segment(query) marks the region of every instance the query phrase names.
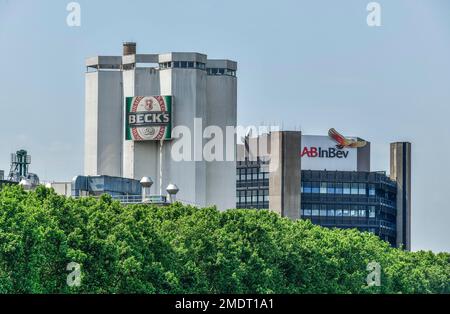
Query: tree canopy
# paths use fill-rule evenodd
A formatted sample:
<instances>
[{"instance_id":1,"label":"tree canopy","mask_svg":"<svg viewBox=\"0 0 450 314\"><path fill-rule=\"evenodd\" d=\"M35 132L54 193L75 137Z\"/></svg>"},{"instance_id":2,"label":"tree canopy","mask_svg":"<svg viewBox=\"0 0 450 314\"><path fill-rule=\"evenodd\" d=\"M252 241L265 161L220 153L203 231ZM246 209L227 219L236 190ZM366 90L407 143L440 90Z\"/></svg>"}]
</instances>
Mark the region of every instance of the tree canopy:
<instances>
[{"instance_id":1,"label":"tree canopy","mask_svg":"<svg viewBox=\"0 0 450 314\"><path fill-rule=\"evenodd\" d=\"M99 199L89 198L73 199L57 195L53 190L40 187L29 193L17 186L5 186L0 192L0 293L450 293L450 253L409 252L393 248L373 234L354 230L329 229L314 225L307 220L292 221L267 210L249 210L235 209L221 212L213 208L197 208L177 203L169 206L137 205L124 206L105 195ZM366 267L371 261L381 265L381 285L368 287L365 279L370 272ZM72 262L79 263L81 272L81 285L69 286L67 265Z\"/></svg>"}]
</instances>

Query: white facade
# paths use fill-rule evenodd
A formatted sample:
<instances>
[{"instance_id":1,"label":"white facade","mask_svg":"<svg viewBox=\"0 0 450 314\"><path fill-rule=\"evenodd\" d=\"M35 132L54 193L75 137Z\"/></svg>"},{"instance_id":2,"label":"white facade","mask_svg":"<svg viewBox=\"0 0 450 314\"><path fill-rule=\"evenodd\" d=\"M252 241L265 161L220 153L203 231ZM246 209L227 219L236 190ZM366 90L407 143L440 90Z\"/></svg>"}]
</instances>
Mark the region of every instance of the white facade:
<instances>
[{"instance_id":1,"label":"white facade","mask_svg":"<svg viewBox=\"0 0 450 314\"><path fill-rule=\"evenodd\" d=\"M366 141L366 146L358 148L336 148L337 143L330 136L316 135L301 135L301 149L297 152L289 152L301 159L301 170L308 170L348 171L370 171L370 142ZM244 160L245 157L255 160L257 156L270 159L271 155L271 133L265 133L257 137L252 137L248 139L248 148L249 152L246 152L243 144L237 145L238 156L238 160ZM361 139L354 137L348 137L351 139Z\"/></svg>"},{"instance_id":2,"label":"white facade","mask_svg":"<svg viewBox=\"0 0 450 314\"><path fill-rule=\"evenodd\" d=\"M63 195L67 197L73 196L72 195L72 190L71 192L72 182L51 182L50 185L55 191L58 195Z\"/></svg>"},{"instance_id":3,"label":"white facade","mask_svg":"<svg viewBox=\"0 0 450 314\"><path fill-rule=\"evenodd\" d=\"M357 155L358 153L357 148L350 148L336 149L336 142L328 136L308 135L302 135L302 142L301 154L302 164L302 169L307 170L329 170L352 171L357 171Z\"/></svg>"},{"instance_id":4,"label":"white facade","mask_svg":"<svg viewBox=\"0 0 450 314\"><path fill-rule=\"evenodd\" d=\"M300 155L301 157L301 169L304 170L355 171L370 171L370 143L366 141L367 143L365 147L357 148L337 148L337 143L330 136L310 135L302 135L301 143L302 142ZM349 137L349 139L357 140L359 138Z\"/></svg>"},{"instance_id":5,"label":"white facade","mask_svg":"<svg viewBox=\"0 0 450 314\"><path fill-rule=\"evenodd\" d=\"M166 54L136 54L119 57L96 57L87 59L87 67L96 71L86 73L85 164L85 175L109 175L138 179L148 175L155 181L151 189L152 194L165 194L165 187L172 182L179 187L178 199L201 206L217 205L219 209L235 208L235 195L236 185L235 178L236 166L235 161L174 161L171 157L171 151L175 140L165 141L162 147L162 160L160 156L160 141L125 141L124 133L125 97L163 95L171 95L173 102L173 127L184 126L190 129L193 141L194 135L194 118L201 118L202 130L196 130L202 133L207 126L215 125L220 127L225 135L225 126L236 126L237 94L236 63L228 60L208 60L206 55L197 53L168 53ZM190 149L194 155L194 146ZM203 145L208 140L203 139Z\"/></svg>"}]
</instances>

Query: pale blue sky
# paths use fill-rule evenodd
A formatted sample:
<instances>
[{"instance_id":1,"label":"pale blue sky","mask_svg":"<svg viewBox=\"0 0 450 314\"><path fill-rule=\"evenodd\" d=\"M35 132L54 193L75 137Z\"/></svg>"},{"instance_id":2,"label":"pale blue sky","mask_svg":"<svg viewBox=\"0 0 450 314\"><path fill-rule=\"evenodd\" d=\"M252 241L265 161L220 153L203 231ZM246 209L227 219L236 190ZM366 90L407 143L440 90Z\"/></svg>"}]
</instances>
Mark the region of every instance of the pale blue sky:
<instances>
[{"instance_id":1,"label":"pale blue sky","mask_svg":"<svg viewBox=\"0 0 450 314\"><path fill-rule=\"evenodd\" d=\"M305 133L324 134L332 126L345 134L363 137L372 142L372 170L389 170L389 142L406 140L413 142L413 204L412 249L450 250L450 205L447 197L450 189L450 123L450 0L379 0L382 7L382 27L370 28L366 23L366 0L292 1L235 0L123 1L81 1L81 28L71 28L66 25L66 6L70 1L0 0L0 169L9 169L9 153L19 148L26 148L33 157L31 170L46 180L69 180L83 170L84 57L96 55L120 55L122 41L138 41L138 52L199 51L213 58L228 58L238 61L238 122L243 125L282 121L285 128L300 126Z\"/></svg>"}]
</instances>

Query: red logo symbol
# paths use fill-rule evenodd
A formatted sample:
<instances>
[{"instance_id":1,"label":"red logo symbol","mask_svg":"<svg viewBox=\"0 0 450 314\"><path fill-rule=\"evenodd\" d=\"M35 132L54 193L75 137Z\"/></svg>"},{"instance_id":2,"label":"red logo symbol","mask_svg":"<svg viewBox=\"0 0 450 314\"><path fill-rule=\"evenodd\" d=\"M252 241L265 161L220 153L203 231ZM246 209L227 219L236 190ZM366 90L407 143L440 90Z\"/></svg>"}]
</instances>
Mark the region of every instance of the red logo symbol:
<instances>
[{"instance_id":1,"label":"red logo symbol","mask_svg":"<svg viewBox=\"0 0 450 314\"><path fill-rule=\"evenodd\" d=\"M147 99L145 104L145 108L147 111L151 111L153 108L153 101L151 99Z\"/></svg>"}]
</instances>

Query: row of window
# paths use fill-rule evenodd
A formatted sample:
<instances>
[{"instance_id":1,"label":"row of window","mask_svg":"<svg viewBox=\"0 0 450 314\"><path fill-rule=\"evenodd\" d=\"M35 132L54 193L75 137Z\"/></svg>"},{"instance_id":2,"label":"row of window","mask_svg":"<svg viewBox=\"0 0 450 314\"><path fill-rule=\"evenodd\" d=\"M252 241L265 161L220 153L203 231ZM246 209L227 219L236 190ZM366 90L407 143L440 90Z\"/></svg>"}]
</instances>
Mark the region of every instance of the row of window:
<instances>
[{"instance_id":1,"label":"row of window","mask_svg":"<svg viewBox=\"0 0 450 314\"><path fill-rule=\"evenodd\" d=\"M250 168L239 168L237 169L237 173L236 180L239 181L245 181L258 180L269 179L269 173L267 172L262 172L261 173L260 168L254 167Z\"/></svg>"},{"instance_id":2,"label":"row of window","mask_svg":"<svg viewBox=\"0 0 450 314\"><path fill-rule=\"evenodd\" d=\"M236 193L236 202L239 203L257 203L268 202L269 200L269 190L267 189L264 189L260 190L238 190Z\"/></svg>"},{"instance_id":3,"label":"row of window","mask_svg":"<svg viewBox=\"0 0 450 314\"><path fill-rule=\"evenodd\" d=\"M189 61L174 61L170 62L164 62L159 64L160 69L177 68L187 68L200 69L205 70L206 68L206 64L201 62Z\"/></svg>"},{"instance_id":4,"label":"row of window","mask_svg":"<svg viewBox=\"0 0 450 314\"><path fill-rule=\"evenodd\" d=\"M201 62L191 61L170 61L172 62L167 62L159 63L159 65L160 69L179 68L186 68L195 69L206 70L208 75L221 75L236 76L236 71L234 70L229 69L225 68L206 68L206 64Z\"/></svg>"},{"instance_id":5,"label":"row of window","mask_svg":"<svg viewBox=\"0 0 450 314\"><path fill-rule=\"evenodd\" d=\"M254 174L241 174L236 176L236 180L239 181L245 181L260 180L269 179L269 173L256 173Z\"/></svg>"},{"instance_id":6,"label":"row of window","mask_svg":"<svg viewBox=\"0 0 450 314\"><path fill-rule=\"evenodd\" d=\"M210 75L221 75L236 76L236 71L234 70L229 69L225 68L207 68L207 74Z\"/></svg>"},{"instance_id":7,"label":"row of window","mask_svg":"<svg viewBox=\"0 0 450 314\"><path fill-rule=\"evenodd\" d=\"M360 205L325 205L314 204L310 205L304 205L304 208L301 209L301 216L309 216L332 217L364 217L375 218L375 206L371 205L370 206Z\"/></svg>"},{"instance_id":8,"label":"row of window","mask_svg":"<svg viewBox=\"0 0 450 314\"><path fill-rule=\"evenodd\" d=\"M350 183L328 182L302 182L301 187L301 193L308 193L331 194L358 195L363 195L376 196L375 184L357 183Z\"/></svg>"}]
</instances>

